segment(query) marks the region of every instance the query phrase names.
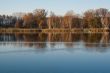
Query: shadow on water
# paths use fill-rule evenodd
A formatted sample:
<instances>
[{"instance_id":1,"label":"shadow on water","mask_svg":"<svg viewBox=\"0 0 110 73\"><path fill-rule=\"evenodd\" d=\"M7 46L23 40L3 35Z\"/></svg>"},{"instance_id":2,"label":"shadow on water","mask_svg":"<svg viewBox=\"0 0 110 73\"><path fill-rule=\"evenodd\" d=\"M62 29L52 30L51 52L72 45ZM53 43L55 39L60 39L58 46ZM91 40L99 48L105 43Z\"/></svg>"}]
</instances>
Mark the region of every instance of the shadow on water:
<instances>
[{"instance_id":1,"label":"shadow on water","mask_svg":"<svg viewBox=\"0 0 110 73\"><path fill-rule=\"evenodd\" d=\"M0 34L0 47L13 46L16 48L16 47L21 48L25 47L30 48L32 49L18 49L10 50L6 51L8 50L1 51L0 49L0 54L6 53L10 53L25 52L40 52L38 51L42 52L62 50L71 50L69 51L80 50L78 49L83 50L90 51L103 52L107 52L105 51L109 50L110 46L110 34L108 33L61 33L63 34L59 33L38 33L40 34L36 33L38 34Z\"/></svg>"}]
</instances>

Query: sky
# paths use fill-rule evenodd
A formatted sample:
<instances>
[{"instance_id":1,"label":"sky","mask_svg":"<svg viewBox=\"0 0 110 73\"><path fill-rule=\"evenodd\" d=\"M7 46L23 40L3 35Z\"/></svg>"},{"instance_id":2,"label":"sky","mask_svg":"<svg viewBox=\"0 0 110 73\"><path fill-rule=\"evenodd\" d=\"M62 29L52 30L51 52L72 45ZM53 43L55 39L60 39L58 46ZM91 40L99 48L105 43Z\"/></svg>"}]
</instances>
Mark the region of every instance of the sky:
<instances>
[{"instance_id":1,"label":"sky","mask_svg":"<svg viewBox=\"0 0 110 73\"><path fill-rule=\"evenodd\" d=\"M58 15L64 15L67 11L72 10L76 13L80 14L89 9L105 8L110 9L110 0L0 0L0 14L7 14L9 15L13 13L20 12L33 12L33 10L37 9L35 8L39 9L43 9L42 8L47 10L48 12L52 11L56 13Z\"/></svg>"}]
</instances>

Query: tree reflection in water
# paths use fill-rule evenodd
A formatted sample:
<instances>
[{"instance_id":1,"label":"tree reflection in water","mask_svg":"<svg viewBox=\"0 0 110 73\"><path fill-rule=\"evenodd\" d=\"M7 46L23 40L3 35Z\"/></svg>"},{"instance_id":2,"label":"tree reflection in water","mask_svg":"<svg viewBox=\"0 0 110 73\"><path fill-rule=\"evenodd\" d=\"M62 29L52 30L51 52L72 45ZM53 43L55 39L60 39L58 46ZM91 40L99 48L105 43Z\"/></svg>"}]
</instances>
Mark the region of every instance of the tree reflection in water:
<instances>
[{"instance_id":1,"label":"tree reflection in water","mask_svg":"<svg viewBox=\"0 0 110 73\"><path fill-rule=\"evenodd\" d=\"M86 50L91 51L93 50L101 52L107 51L105 50L110 47L110 34L106 32L107 33L88 33L90 34L86 33L45 33L29 34L0 34L0 45L3 46L8 45L10 44L15 46L16 45L20 46L21 47L27 47L39 49L45 50L47 48L68 48L68 50L71 49L79 48L82 44L84 46Z\"/></svg>"}]
</instances>

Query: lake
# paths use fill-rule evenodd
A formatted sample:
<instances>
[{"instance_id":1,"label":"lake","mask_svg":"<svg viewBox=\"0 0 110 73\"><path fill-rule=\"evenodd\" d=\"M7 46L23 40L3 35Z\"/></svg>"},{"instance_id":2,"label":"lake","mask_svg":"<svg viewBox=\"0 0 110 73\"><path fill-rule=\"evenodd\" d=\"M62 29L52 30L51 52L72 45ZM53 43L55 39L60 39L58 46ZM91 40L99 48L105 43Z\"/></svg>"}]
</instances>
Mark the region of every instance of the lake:
<instances>
[{"instance_id":1,"label":"lake","mask_svg":"<svg viewBox=\"0 0 110 73\"><path fill-rule=\"evenodd\" d=\"M110 73L110 33L106 32L107 33L46 33L28 34L0 34L0 73Z\"/></svg>"}]
</instances>

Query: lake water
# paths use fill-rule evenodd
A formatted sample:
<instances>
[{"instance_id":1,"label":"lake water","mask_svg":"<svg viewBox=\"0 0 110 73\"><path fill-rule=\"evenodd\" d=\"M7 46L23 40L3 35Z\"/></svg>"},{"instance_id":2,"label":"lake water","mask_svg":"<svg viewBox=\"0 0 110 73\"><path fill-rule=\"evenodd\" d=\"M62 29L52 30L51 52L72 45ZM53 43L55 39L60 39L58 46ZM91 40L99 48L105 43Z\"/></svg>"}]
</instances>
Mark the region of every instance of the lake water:
<instances>
[{"instance_id":1,"label":"lake water","mask_svg":"<svg viewBox=\"0 0 110 73\"><path fill-rule=\"evenodd\" d=\"M0 73L110 73L110 34L108 33L90 33L92 34L82 33L78 34L74 33L49 33L47 34L41 33L37 34L0 34Z\"/></svg>"}]
</instances>

